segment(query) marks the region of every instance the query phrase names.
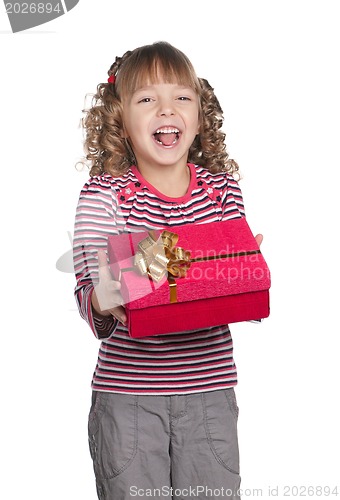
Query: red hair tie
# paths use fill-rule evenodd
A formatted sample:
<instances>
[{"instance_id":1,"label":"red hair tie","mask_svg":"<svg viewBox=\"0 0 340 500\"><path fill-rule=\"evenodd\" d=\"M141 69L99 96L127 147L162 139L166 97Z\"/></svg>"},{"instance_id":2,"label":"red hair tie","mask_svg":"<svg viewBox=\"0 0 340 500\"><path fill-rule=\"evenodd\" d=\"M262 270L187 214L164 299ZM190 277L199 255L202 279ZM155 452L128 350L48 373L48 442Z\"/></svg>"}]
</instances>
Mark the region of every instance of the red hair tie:
<instances>
[{"instance_id":1,"label":"red hair tie","mask_svg":"<svg viewBox=\"0 0 340 500\"><path fill-rule=\"evenodd\" d=\"M108 83L114 84L116 79L115 75L113 74L112 73L108 79Z\"/></svg>"}]
</instances>

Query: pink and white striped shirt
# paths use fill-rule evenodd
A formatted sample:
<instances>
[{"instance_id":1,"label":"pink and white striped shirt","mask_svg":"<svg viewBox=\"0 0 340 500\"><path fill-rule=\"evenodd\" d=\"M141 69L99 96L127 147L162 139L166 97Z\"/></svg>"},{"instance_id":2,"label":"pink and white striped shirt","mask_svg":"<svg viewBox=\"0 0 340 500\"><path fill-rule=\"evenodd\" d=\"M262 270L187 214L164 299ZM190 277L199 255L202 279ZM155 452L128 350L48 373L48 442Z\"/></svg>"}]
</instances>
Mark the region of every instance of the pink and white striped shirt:
<instances>
[{"instance_id":1,"label":"pink and white striped shirt","mask_svg":"<svg viewBox=\"0 0 340 500\"><path fill-rule=\"evenodd\" d=\"M107 174L90 178L81 191L76 216L74 238L74 262L77 281L75 295L81 316L87 321L96 337L101 340L98 359L92 382L93 390L146 395L169 395L209 391L228 388L237 384L237 374L233 356L232 339L227 325L196 331L184 331L179 333L134 339L130 337L126 327L112 318L95 315L91 307L91 296L94 286L98 282L97 249L107 247L107 237L125 232L135 232L194 223L205 223L243 217L244 209L241 191L236 180L227 173L212 174L205 168L189 164L191 179L187 193L182 198L170 198L159 192L143 178L136 167L132 167L128 172L120 177L113 177Z\"/></svg>"}]
</instances>

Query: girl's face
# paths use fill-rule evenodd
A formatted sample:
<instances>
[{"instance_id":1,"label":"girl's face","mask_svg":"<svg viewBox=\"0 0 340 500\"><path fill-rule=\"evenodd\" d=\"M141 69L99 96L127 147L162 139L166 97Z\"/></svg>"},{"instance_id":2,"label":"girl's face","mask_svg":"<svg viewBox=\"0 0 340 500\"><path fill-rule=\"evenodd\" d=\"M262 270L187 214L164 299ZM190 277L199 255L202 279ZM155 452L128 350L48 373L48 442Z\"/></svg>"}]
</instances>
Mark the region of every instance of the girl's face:
<instances>
[{"instance_id":1,"label":"girl's face","mask_svg":"<svg viewBox=\"0 0 340 500\"><path fill-rule=\"evenodd\" d=\"M177 84L158 82L139 89L129 98L123 99L123 118L125 137L128 138L134 152L139 167L181 166L185 166L187 162L189 149L199 131L199 98L193 89Z\"/></svg>"}]
</instances>

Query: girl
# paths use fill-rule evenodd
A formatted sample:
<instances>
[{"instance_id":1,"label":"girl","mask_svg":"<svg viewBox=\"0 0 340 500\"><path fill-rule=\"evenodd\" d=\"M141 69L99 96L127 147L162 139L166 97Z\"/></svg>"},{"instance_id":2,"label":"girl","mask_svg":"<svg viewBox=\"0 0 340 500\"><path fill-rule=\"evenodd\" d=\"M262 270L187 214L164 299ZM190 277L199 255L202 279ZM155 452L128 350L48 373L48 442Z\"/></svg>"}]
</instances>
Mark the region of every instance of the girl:
<instances>
[{"instance_id":1,"label":"girl","mask_svg":"<svg viewBox=\"0 0 340 500\"><path fill-rule=\"evenodd\" d=\"M221 107L209 83L197 77L188 57L164 41L130 51L115 60L108 72L108 82L99 84L93 102L84 119L86 159L91 163L90 178L81 191L76 216L74 243L74 259L77 283L75 294L81 316L87 321L96 337L101 340L97 365L92 380L92 405L89 417L89 440L99 499L120 500L143 496L157 498L239 498L239 463L237 433L238 409L234 393L237 377L233 356L232 339L227 325L192 332L188 331L168 335L131 339L126 326L126 317L119 290L121 284L112 280L106 258L107 236L111 235L192 223L205 223L245 216L242 197L237 181L232 176L238 172L238 165L228 158L221 129L223 119Z\"/></svg>"}]
</instances>

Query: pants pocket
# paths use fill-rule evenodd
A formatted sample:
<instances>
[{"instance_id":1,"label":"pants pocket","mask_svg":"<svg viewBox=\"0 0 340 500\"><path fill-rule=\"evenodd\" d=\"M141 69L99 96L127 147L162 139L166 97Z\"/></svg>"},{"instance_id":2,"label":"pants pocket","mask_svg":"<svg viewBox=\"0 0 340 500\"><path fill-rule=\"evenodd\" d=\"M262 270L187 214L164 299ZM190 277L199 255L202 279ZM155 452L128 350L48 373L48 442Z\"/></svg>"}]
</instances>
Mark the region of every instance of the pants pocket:
<instances>
[{"instance_id":1,"label":"pants pocket","mask_svg":"<svg viewBox=\"0 0 340 500\"><path fill-rule=\"evenodd\" d=\"M206 435L209 443L210 448L217 461L226 469L235 474L239 474L239 454L237 430L237 415L235 406L232 404L232 394L225 395L225 391L221 390L210 393L203 394L204 415Z\"/></svg>"},{"instance_id":2,"label":"pants pocket","mask_svg":"<svg viewBox=\"0 0 340 500\"><path fill-rule=\"evenodd\" d=\"M125 470L131 463L136 453L137 447L137 413L138 409L137 400L137 396L99 392L93 394L92 406L89 416L89 423L88 427L89 437L89 447L94 466L95 475L98 480L109 479L116 476Z\"/></svg>"},{"instance_id":3,"label":"pants pocket","mask_svg":"<svg viewBox=\"0 0 340 500\"><path fill-rule=\"evenodd\" d=\"M239 414L239 408L238 406L236 397L235 392L233 388L231 388L225 390L224 393L226 397L230 410L233 414L237 421Z\"/></svg>"}]
</instances>

